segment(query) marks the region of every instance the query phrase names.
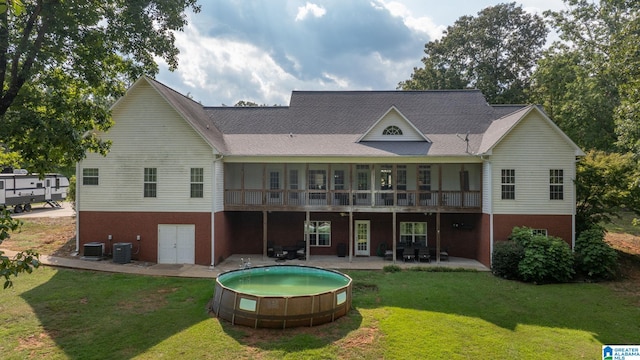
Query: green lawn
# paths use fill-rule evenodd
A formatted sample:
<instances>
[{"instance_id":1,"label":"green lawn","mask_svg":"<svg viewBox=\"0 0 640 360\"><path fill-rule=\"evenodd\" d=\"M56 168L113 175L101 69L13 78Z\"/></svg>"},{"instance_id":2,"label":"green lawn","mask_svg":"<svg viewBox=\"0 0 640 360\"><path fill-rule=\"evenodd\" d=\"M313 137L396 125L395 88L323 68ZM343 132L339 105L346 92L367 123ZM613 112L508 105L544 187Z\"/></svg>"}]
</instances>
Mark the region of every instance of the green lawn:
<instances>
[{"instance_id":1,"label":"green lawn","mask_svg":"<svg viewBox=\"0 0 640 360\"><path fill-rule=\"evenodd\" d=\"M633 226L633 219L638 217L630 212L620 212L619 217L612 218L612 222L604 225L608 232L625 233L630 234L636 236L640 236L640 226Z\"/></svg>"},{"instance_id":2,"label":"green lawn","mask_svg":"<svg viewBox=\"0 0 640 360\"><path fill-rule=\"evenodd\" d=\"M640 337L640 310L638 298L615 291L608 284L570 284L537 286L502 280L487 273L467 273L350 271L354 284L353 309L349 315L335 322L317 327L280 330L252 329L230 325L209 316L206 309L214 288L212 280L150 277L47 268L40 268L32 274L17 278L13 289L0 291L0 358L6 359L159 359L281 359L350 359L601 359L601 344L638 344Z\"/></svg>"}]
</instances>

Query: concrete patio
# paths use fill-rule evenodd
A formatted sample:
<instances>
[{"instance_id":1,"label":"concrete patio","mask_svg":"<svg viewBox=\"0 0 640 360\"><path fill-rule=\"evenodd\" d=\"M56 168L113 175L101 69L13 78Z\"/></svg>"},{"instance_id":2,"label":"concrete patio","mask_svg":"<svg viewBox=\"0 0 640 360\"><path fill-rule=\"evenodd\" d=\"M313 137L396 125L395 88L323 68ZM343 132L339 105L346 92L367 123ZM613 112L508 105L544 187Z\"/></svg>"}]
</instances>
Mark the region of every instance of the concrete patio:
<instances>
[{"instance_id":1,"label":"concrete patio","mask_svg":"<svg viewBox=\"0 0 640 360\"><path fill-rule=\"evenodd\" d=\"M136 261L124 264L114 263L109 257L102 260L84 260L78 256L61 257L45 255L41 255L40 259L43 264L47 266L109 272L159 276L202 278L214 278L224 272L240 268L243 262L250 262L253 267L259 266L285 264L290 265L306 265L329 269L346 270L382 270L385 266L395 264L393 262L379 257L353 257L351 262L348 257L326 256L313 256L307 260L298 260L298 259L279 261L273 258L265 257L248 254L238 254L231 256L221 263L212 268L208 266L187 264L160 264ZM438 264L434 261L429 263L423 262L410 262L396 261L395 265L402 268L419 267L435 267L460 268L482 271L491 270L475 260L455 257L449 257L449 261L442 261ZM6 256L12 257L16 254L14 251L4 250Z\"/></svg>"}]
</instances>

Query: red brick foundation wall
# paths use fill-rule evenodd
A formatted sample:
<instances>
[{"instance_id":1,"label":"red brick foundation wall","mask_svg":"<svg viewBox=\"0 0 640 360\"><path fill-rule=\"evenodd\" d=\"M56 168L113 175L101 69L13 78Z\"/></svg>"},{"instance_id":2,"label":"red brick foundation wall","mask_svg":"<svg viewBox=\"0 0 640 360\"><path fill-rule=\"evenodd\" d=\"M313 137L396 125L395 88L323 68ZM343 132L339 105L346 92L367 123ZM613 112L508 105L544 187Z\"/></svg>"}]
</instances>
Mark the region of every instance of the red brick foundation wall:
<instances>
[{"instance_id":1,"label":"red brick foundation wall","mask_svg":"<svg viewBox=\"0 0 640 360\"><path fill-rule=\"evenodd\" d=\"M482 214L481 223L479 233L480 237L478 243L478 247L476 255L476 259L484 265L490 268L491 264L491 251L490 222L490 218L489 214Z\"/></svg>"},{"instance_id":2,"label":"red brick foundation wall","mask_svg":"<svg viewBox=\"0 0 640 360\"><path fill-rule=\"evenodd\" d=\"M561 238L571 246L572 242L572 215L506 215L494 214L494 241L506 241L511 233L513 228L517 226L520 227L524 226L535 229L547 229L548 236L553 236Z\"/></svg>"},{"instance_id":3,"label":"red brick foundation wall","mask_svg":"<svg viewBox=\"0 0 640 360\"><path fill-rule=\"evenodd\" d=\"M263 212L227 212L216 216L216 262L233 254L250 254L261 255L263 250ZM482 214L441 214L441 247L449 249L449 255L476 259L479 249L479 236L482 226ZM267 212L267 242L282 246L295 245L304 239L303 225L307 214L303 212ZM349 249L349 216L342 216L338 213L311 213L311 221L330 221L332 229L331 247L311 247L311 255L337 255L337 249L340 244L345 244ZM391 248L393 239L392 226L392 213L353 213L353 220L369 220L371 225L370 256L376 256L381 243ZM397 218L396 241L400 239L400 222L427 222L428 247L436 247L436 215L419 213L398 213Z\"/></svg>"},{"instance_id":4,"label":"red brick foundation wall","mask_svg":"<svg viewBox=\"0 0 640 360\"><path fill-rule=\"evenodd\" d=\"M535 229L547 229L548 235L558 237L564 240L571 246L572 240L572 219L571 215L512 215L494 214L494 242L502 241L506 241L511 233L513 228L526 226ZM489 268L491 263L490 228L490 214L482 214L480 236L478 244L478 249L476 259Z\"/></svg>"},{"instance_id":5,"label":"red brick foundation wall","mask_svg":"<svg viewBox=\"0 0 640 360\"><path fill-rule=\"evenodd\" d=\"M195 224L195 264L210 265L211 259L211 214L197 212L181 213L159 212L103 212L81 211L78 215L80 251L82 252L84 244L91 242L101 242L105 244L105 253L111 256L113 243L122 242L129 242L133 244L132 253L132 259L151 262L157 262L158 224ZM135 240L137 235L141 237L140 241ZM108 235L112 235L112 240L108 241Z\"/></svg>"}]
</instances>

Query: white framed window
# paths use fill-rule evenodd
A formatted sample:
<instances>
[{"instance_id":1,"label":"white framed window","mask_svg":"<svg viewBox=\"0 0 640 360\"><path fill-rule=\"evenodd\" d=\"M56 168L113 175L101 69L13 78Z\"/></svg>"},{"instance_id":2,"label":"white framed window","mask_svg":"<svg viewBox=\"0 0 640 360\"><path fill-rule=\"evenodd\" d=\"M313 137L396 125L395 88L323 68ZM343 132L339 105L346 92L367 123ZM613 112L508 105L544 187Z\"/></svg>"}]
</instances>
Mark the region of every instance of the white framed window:
<instances>
[{"instance_id":1,"label":"white framed window","mask_svg":"<svg viewBox=\"0 0 640 360\"><path fill-rule=\"evenodd\" d=\"M538 235L547 237L548 235L547 229L532 229L531 231L533 236L538 236Z\"/></svg>"},{"instance_id":2,"label":"white framed window","mask_svg":"<svg viewBox=\"0 0 640 360\"><path fill-rule=\"evenodd\" d=\"M305 223L305 237L306 239L308 234L309 246L320 247L331 247L331 221L310 221Z\"/></svg>"},{"instance_id":3,"label":"white framed window","mask_svg":"<svg viewBox=\"0 0 640 360\"><path fill-rule=\"evenodd\" d=\"M143 194L145 198L155 198L157 195L157 168L144 168L144 181Z\"/></svg>"},{"instance_id":4,"label":"white framed window","mask_svg":"<svg viewBox=\"0 0 640 360\"><path fill-rule=\"evenodd\" d=\"M563 169L549 169L549 200L563 200L564 196L563 177Z\"/></svg>"},{"instance_id":5,"label":"white framed window","mask_svg":"<svg viewBox=\"0 0 640 360\"><path fill-rule=\"evenodd\" d=\"M515 169L501 169L501 198L505 200L515 200Z\"/></svg>"},{"instance_id":6,"label":"white framed window","mask_svg":"<svg viewBox=\"0 0 640 360\"><path fill-rule=\"evenodd\" d=\"M327 190L327 181L326 170L320 169L310 169L308 172L308 188L312 190Z\"/></svg>"},{"instance_id":7,"label":"white framed window","mask_svg":"<svg viewBox=\"0 0 640 360\"><path fill-rule=\"evenodd\" d=\"M190 198L203 198L204 192L204 173L203 168L190 168Z\"/></svg>"},{"instance_id":8,"label":"white framed window","mask_svg":"<svg viewBox=\"0 0 640 360\"><path fill-rule=\"evenodd\" d=\"M427 222L400 222L400 242L406 245L411 246L427 246Z\"/></svg>"},{"instance_id":9,"label":"white framed window","mask_svg":"<svg viewBox=\"0 0 640 360\"><path fill-rule=\"evenodd\" d=\"M393 125L387 127L383 130L382 135L403 135L403 133L401 129L397 126Z\"/></svg>"},{"instance_id":10,"label":"white framed window","mask_svg":"<svg viewBox=\"0 0 640 360\"><path fill-rule=\"evenodd\" d=\"M97 168L84 168L83 171L83 185L99 185L99 169Z\"/></svg>"}]
</instances>

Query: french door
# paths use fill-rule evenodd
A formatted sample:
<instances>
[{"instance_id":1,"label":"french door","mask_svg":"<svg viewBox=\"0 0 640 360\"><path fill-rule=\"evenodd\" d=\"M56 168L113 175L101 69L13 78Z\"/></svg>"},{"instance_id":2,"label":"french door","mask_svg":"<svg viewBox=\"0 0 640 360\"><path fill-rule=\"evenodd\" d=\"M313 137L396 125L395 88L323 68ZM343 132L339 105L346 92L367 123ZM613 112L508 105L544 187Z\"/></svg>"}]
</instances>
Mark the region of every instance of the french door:
<instances>
[{"instance_id":1,"label":"french door","mask_svg":"<svg viewBox=\"0 0 640 360\"><path fill-rule=\"evenodd\" d=\"M354 233L355 237L354 242L355 240L355 256L370 256L370 220L355 220L355 231Z\"/></svg>"}]
</instances>

